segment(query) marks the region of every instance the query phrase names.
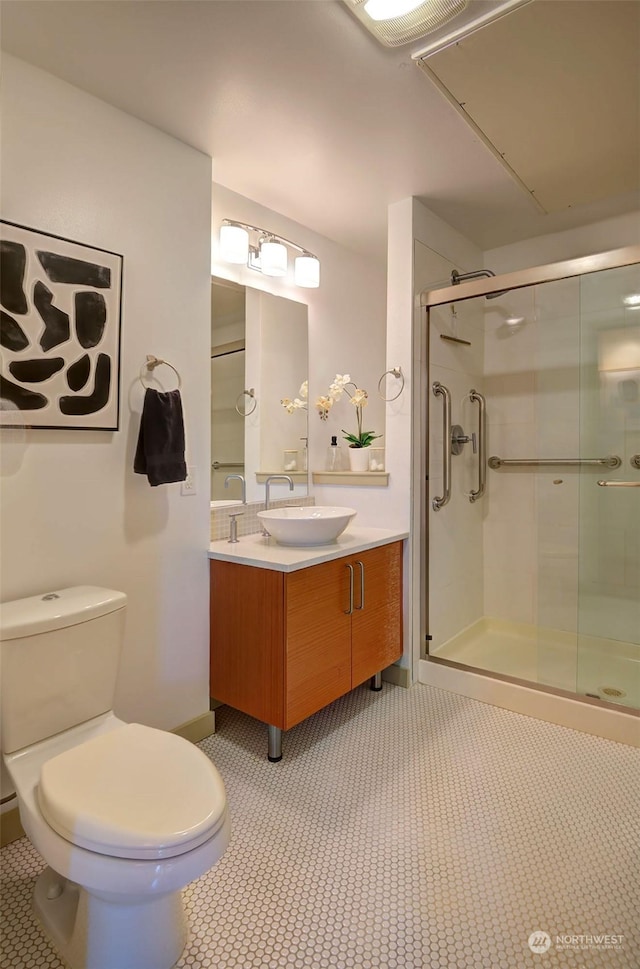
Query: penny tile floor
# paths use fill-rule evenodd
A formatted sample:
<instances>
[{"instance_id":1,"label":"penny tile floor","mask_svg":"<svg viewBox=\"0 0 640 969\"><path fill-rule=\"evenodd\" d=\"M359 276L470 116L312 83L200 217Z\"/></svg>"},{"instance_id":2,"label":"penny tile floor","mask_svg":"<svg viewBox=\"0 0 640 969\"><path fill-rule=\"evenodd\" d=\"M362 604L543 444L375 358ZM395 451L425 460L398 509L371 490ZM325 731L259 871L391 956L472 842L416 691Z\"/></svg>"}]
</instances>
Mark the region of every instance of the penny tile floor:
<instances>
[{"instance_id":1,"label":"penny tile floor","mask_svg":"<svg viewBox=\"0 0 640 969\"><path fill-rule=\"evenodd\" d=\"M220 864L185 890L191 935L178 969L394 969L637 969L640 965L640 751L636 749L543 722L420 684L408 691L385 683L382 694L359 688L285 734L281 764L267 762L265 726L226 707L217 712L217 733L199 745L215 762L225 780L232 819L232 842ZM63 965L31 915L30 894L43 862L25 838L2 849L2 969L60 969Z\"/></svg>"}]
</instances>

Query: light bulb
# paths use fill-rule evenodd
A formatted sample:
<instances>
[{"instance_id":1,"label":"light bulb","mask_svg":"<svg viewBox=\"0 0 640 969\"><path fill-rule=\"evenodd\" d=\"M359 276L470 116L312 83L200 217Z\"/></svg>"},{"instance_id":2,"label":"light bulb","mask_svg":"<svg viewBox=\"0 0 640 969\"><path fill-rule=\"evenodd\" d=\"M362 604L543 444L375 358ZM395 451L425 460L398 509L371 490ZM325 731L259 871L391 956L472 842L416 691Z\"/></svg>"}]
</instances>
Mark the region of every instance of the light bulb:
<instances>
[{"instance_id":1,"label":"light bulb","mask_svg":"<svg viewBox=\"0 0 640 969\"><path fill-rule=\"evenodd\" d=\"M295 258L294 275L294 280L296 285L307 288L315 288L319 287L320 266L319 260L310 254L306 254Z\"/></svg>"},{"instance_id":2,"label":"light bulb","mask_svg":"<svg viewBox=\"0 0 640 969\"><path fill-rule=\"evenodd\" d=\"M368 0L364 5L365 11L372 20L377 21L382 21L403 16L420 6L423 0Z\"/></svg>"},{"instance_id":3,"label":"light bulb","mask_svg":"<svg viewBox=\"0 0 640 969\"><path fill-rule=\"evenodd\" d=\"M287 269L287 251L286 246L276 241L266 240L261 243L260 248L261 268L263 273L268 276L278 277L286 275Z\"/></svg>"},{"instance_id":4,"label":"light bulb","mask_svg":"<svg viewBox=\"0 0 640 969\"><path fill-rule=\"evenodd\" d=\"M220 256L224 261L235 264L246 264L248 260L249 250L249 236L247 231L239 225L229 224L223 224L220 229Z\"/></svg>"}]
</instances>

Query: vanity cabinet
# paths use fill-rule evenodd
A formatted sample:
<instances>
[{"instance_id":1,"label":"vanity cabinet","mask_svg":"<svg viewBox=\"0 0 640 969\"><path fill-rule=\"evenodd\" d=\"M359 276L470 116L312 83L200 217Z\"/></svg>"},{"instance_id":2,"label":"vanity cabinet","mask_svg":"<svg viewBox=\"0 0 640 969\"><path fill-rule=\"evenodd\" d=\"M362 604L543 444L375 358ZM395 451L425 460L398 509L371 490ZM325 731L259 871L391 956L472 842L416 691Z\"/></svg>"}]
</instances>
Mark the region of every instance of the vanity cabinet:
<instances>
[{"instance_id":1,"label":"vanity cabinet","mask_svg":"<svg viewBox=\"0 0 640 969\"><path fill-rule=\"evenodd\" d=\"M399 541L290 572L279 571L212 559L211 564L211 643L210 690L211 696L267 723L273 730L287 730L399 659L402 653L402 545Z\"/></svg>"}]
</instances>

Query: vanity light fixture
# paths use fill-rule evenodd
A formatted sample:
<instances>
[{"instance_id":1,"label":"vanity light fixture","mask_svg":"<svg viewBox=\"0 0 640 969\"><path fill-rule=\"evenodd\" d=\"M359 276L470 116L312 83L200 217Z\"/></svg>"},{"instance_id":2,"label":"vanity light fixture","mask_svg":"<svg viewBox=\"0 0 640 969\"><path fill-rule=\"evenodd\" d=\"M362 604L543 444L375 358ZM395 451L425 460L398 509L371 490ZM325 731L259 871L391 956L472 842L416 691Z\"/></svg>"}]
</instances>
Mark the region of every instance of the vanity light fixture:
<instances>
[{"instance_id":1,"label":"vanity light fixture","mask_svg":"<svg viewBox=\"0 0 640 969\"><path fill-rule=\"evenodd\" d=\"M224 222L220 229L220 247L221 253L225 261L235 264L246 264L249 257L249 240L248 233L239 225L234 223Z\"/></svg>"},{"instance_id":2,"label":"vanity light fixture","mask_svg":"<svg viewBox=\"0 0 640 969\"><path fill-rule=\"evenodd\" d=\"M260 243L260 250L261 270L263 274L270 276L277 277L286 276L288 265L288 255L286 247L283 243L278 242L276 238L272 236Z\"/></svg>"},{"instance_id":3,"label":"vanity light fixture","mask_svg":"<svg viewBox=\"0 0 640 969\"><path fill-rule=\"evenodd\" d=\"M292 249L299 253L295 260L294 269L294 280L296 285L307 288L315 288L319 287L320 265L317 257L296 243L269 231L250 224L224 219L220 229L220 255L223 260L235 264L245 264L250 268L272 277L284 277L288 270L288 250Z\"/></svg>"}]
</instances>

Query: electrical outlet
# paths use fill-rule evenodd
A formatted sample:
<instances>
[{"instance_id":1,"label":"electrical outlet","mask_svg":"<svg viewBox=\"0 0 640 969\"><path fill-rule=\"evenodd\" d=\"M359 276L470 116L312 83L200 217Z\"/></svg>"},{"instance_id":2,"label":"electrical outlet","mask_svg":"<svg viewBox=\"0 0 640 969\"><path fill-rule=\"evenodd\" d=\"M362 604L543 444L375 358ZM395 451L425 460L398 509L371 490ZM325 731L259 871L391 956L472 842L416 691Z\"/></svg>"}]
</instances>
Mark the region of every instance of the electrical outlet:
<instances>
[{"instance_id":1,"label":"electrical outlet","mask_svg":"<svg viewBox=\"0 0 640 969\"><path fill-rule=\"evenodd\" d=\"M181 482L181 496L187 496L196 495L197 491L196 482L196 466L187 466L187 478Z\"/></svg>"}]
</instances>

